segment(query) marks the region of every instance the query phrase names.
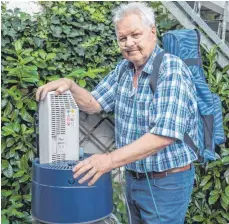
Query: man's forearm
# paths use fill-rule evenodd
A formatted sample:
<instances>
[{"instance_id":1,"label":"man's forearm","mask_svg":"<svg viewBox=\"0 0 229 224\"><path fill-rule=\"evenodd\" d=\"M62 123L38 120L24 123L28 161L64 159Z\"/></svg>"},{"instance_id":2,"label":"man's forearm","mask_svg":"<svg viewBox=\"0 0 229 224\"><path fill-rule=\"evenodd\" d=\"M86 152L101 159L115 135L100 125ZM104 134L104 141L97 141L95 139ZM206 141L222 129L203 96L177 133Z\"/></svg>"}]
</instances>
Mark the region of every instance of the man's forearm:
<instances>
[{"instance_id":1,"label":"man's forearm","mask_svg":"<svg viewBox=\"0 0 229 224\"><path fill-rule=\"evenodd\" d=\"M174 139L166 137L154 135L154 134L147 133L134 142L114 151L110 153L111 155L113 166L112 168L117 168L132 162L143 159L151 155L155 154L162 149L174 142Z\"/></svg>"},{"instance_id":2,"label":"man's forearm","mask_svg":"<svg viewBox=\"0 0 229 224\"><path fill-rule=\"evenodd\" d=\"M97 113L101 111L102 109L100 105L95 99L90 92L89 92L85 89L80 87L80 86L73 82L70 90L80 110L84 111L89 114Z\"/></svg>"}]
</instances>

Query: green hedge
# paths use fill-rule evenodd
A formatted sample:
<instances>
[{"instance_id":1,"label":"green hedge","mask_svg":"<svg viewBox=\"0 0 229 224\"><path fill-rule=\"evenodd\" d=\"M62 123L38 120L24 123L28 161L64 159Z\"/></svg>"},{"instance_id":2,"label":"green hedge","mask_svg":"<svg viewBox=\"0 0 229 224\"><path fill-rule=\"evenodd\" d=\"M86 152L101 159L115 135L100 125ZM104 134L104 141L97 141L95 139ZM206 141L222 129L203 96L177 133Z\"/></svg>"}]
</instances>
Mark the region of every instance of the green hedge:
<instances>
[{"instance_id":1,"label":"green hedge","mask_svg":"<svg viewBox=\"0 0 229 224\"><path fill-rule=\"evenodd\" d=\"M111 22L111 10L119 4L119 2L41 2L44 9L43 15L32 18L28 15L17 10L13 11L7 11L2 3L2 43L2 109L1 113L2 121L2 223L31 223L30 217L31 201L31 162L35 157L37 152L34 131L33 116L38 107L34 97L37 87L50 81L65 77L71 78L90 91L107 72L111 70L122 57L117 45L113 26ZM227 166L229 162L229 150L228 146L229 130L229 81L226 73L228 67L223 70L218 68L215 63L216 53L216 47L203 54L206 73L207 78L212 89L220 95L224 109L224 125L227 136L227 144L217 149L218 157L217 161L210 163L205 168L197 167L196 183L191 203L187 217L187 223L201 222L208 223L227 223L229 219L228 215L229 197L229 170ZM168 14L157 1L150 4L155 8L157 19L159 40L164 31L181 26L175 21L168 19ZM114 199L115 213L122 223L127 223L125 208L122 201L119 183L114 183Z\"/></svg>"}]
</instances>

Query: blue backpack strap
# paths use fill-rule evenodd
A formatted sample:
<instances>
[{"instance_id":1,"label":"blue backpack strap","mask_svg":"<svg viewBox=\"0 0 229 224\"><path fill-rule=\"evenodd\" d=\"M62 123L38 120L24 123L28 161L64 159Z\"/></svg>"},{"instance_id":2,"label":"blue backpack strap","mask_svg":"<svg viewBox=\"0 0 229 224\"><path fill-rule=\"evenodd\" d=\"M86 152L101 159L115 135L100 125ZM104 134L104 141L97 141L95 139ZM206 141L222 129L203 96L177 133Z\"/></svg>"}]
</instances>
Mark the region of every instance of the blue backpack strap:
<instances>
[{"instance_id":1,"label":"blue backpack strap","mask_svg":"<svg viewBox=\"0 0 229 224\"><path fill-rule=\"evenodd\" d=\"M153 64L153 71L149 78L149 81L150 87L153 93L155 93L157 85L157 79L158 81L160 67L165 53L165 51L163 51L156 55ZM194 143L193 141L187 133L185 133L184 136L184 142L192 148L196 153L198 152L198 148ZM186 62L188 63L193 64L199 63L199 60L193 59L189 59L190 60Z\"/></svg>"},{"instance_id":2,"label":"blue backpack strap","mask_svg":"<svg viewBox=\"0 0 229 224\"><path fill-rule=\"evenodd\" d=\"M149 84L151 89L153 93L155 93L157 85L157 82L159 74L159 70L165 53L166 52L162 51L160 53L156 55L154 60L153 63L153 71L149 78Z\"/></svg>"}]
</instances>

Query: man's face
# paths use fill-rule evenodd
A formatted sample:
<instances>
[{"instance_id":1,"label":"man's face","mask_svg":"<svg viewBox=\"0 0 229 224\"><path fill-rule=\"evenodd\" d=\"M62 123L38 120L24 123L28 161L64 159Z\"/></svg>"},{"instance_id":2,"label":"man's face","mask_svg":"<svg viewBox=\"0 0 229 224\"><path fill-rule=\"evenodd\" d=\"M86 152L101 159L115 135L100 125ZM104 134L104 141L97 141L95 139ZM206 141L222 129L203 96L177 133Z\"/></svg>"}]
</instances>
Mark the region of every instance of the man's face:
<instances>
[{"instance_id":1,"label":"man's face","mask_svg":"<svg viewBox=\"0 0 229 224\"><path fill-rule=\"evenodd\" d=\"M138 15L134 14L133 14L125 16L121 21L119 21L116 25L116 31L118 43L120 47L122 53L124 57L125 58L130 61L137 67L143 66L146 62L151 54L156 44L156 28L154 27L150 27L143 24L141 19Z\"/></svg>"}]
</instances>

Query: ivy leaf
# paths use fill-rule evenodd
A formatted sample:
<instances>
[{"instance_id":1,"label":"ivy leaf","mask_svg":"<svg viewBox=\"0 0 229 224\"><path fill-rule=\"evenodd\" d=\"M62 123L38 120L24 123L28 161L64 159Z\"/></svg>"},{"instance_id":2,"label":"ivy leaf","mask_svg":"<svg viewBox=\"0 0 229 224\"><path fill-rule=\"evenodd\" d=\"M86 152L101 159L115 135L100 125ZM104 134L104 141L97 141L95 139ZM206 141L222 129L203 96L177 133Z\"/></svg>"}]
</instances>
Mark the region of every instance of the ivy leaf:
<instances>
[{"instance_id":1,"label":"ivy leaf","mask_svg":"<svg viewBox=\"0 0 229 224\"><path fill-rule=\"evenodd\" d=\"M221 197L221 198L224 202L225 204L229 205L229 196L227 196L227 195L223 193Z\"/></svg>"},{"instance_id":2,"label":"ivy leaf","mask_svg":"<svg viewBox=\"0 0 229 224\"><path fill-rule=\"evenodd\" d=\"M216 195L210 196L208 200L208 201L210 205L215 204L217 200L218 200L220 195L218 194Z\"/></svg>"},{"instance_id":3,"label":"ivy leaf","mask_svg":"<svg viewBox=\"0 0 229 224\"><path fill-rule=\"evenodd\" d=\"M6 143L8 148L12 146L15 142L15 139L13 138L7 138Z\"/></svg>"},{"instance_id":4,"label":"ivy leaf","mask_svg":"<svg viewBox=\"0 0 229 224\"><path fill-rule=\"evenodd\" d=\"M23 102L20 100L16 102L16 105L17 109L21 109L23 106Z\"/></svg>"},{"instance_id":5,"label":"ivy leaf","mask_svg":"<svg viewBox=\"0 0 229 224\"><path fill-rule=\"evenodd\" d=\"M86 85L86 81L84 80L79 80L79 82L78 82L81 87L84 88Z\"/></svg>"},{"instance_id":6,"label":"ivy leaf","mask_svg":"<svg viewBox=\"0 0 229 224\"><path fill-rule=\"evenodd\" d=\"M206 219L205 218L199 215L196 216L195 217L194 215L193 220L198 222L202 222Z\"/></svg>"},{"instance_id":7,"label":"ivy leaf","mask_svg":"<svg viewBox=\"0 0 229 224\"><path fill-rule=\"evenodd\" d=\"M13 174L13 169L11 165L12 164L8 164L8 168L7 168L2 171L4 175L8 178L11 178Z\"/></svg>"},{"instance_id":8,"label":"ivy leaf","mask_svg":"<svg viewBox=\"0 0 229 224\"><path fill-rule=\"evenodd\" d=\"M19 40L15 42L14 45L17 55L18 53L19 55L22 49L22 44L20 40Z\"/></svg>"},{"instance_id":9,"label":"ivy leaf","mask_svg":"<svg viewBox=\"0 0 229 224\"><path fill-rule=\"evenodd\" d=\"M29 168L28 163L28 159L26 155L23 155L20 161L20 169L25 170L27 170Z\"/></svg>"},{"instance_id":10,"label":"ivy leaf","mask_svg":"<svg viewBox=\"0 0 229 224\"><path fill-rule=\"evenodd\" d=\"M35 83L39 81L38 77L31 77L29 78L22 78L22 81L30 83Z\"/></svg>"},{"instance_id":11,"label":"ivy leaf","mask_svg":"<svg viewBox=\"0 0 229 224\"><path fill-rule=\"evenodd\" d=\"M1 219L1 223L4 224L9 224L9 220L3 215Z\"/></svg>"},{"instance_id":12,"label":"ivy leaf","mask_svg":"<svg viewBox=\"0 0 229 224\"><path fill-rule=\"evenodd\" d=\"M22 59L21 62L22 65L28 64L30 62L34 60L34 57L29 57Z\"/></svg>"},{"instance_id":13,"label":"ivy leaf","mask_svg":"<svg viewBox=\"0 0 229 224\"><path fill-rule=\"evenodd\" d=\"M23 199L30 202L31 200L31 195L29 194L25 195L23 195Z\"/></svg>"},{"instance_id":14,"label":"ivy leaf","mask_svg":"<svg viewBox=\"0 0 229 224\"><path fill-rule=\"evenodd\" d=\"M24 183L28 181L30 177L29 175L27 175L23 176L20 180L19 178L19 183Z\"/></svg>"},{"instance_id":15,"label":"ivy leaf","mask_svg":"<svg viewBox=\"0 0 229 224\"><path fill-rule=\"evenodd\" d=\"M14 194L16 195L12 195L9 200L9 201L14 202L18 201L22 199L22 196L18 194Z\"/></svg>"},{"instance_id":16,"label":"ivy leaf","mask_svg":"<svg viewBox=\"0 0 229 224\"><path fill-rule=\"evenodd\" d=\"M3 113L3 116L6 117L11 114L11 113L13 109L13 107L11 103L9 102L8 101L6 108Z\"/></svg>"},{"instance_id":17,"label":"ivy leaf","mask_svg":"<svg viewBox=\"0 0 229 224\"><path fill-rule=\"evenodd\" d=\"M33 118L32 117L25 109L26 108L22 108L20 114L23 120L24 120L31 123L33 122Z\"/></svg>"},{"instance_id":18,"label":"ivy leaf","mask_svg":"<svg viewBox=\"0 0 229 224\"><path fill-rule=\"evenodd\" d=\"M3 136L5 136L14 135L15 133L12 127L10 126L4 126L2 127L3 133L2 131Z\"/></svg>"},{"instance_id":19,"label":"ivy leaf","mask_svg":"<svg viewBox=\"0 0 229 224\"><path fill-rule=\"evenodd\" d=\"M54 26L50 25L52 26L50 27L52 31L53 36L56 37L61 37L62 29L60 26Z\"/></svg>"},{"instance_id":20,"label":"ivy leaf","mask_svg":"<svg viewBox=\"0 0 229 224\"><path fill-rule=\"evenodd\" d=\"M222 73L226 73L229 69L229 65L228 65L224 67Z\"/></svg>"},{"instance_id":21,"label":"ivy leaf","mask_svg":"<svg viewBox=\"0 0 229 224\"><path fill-rule=\"evenodd\" d=\"M209 180L211 179L211 175L208 175L204 177L200 184L201 187L206 185Z\"/></svg>"},{"instance_id":22,"label":"ivy leaf","mask_svg":"<svg viewBox=\"0 0 229 224\"><path fill-rule=\"evenodd\" d=\"M83 78L86 73L85 69L78 69L71 72L71 73L66 76L67 77L82 77L83 75Z\"/></svg>"},{"instance_id":23,"label":"ivy leaf","mask_svg":"<svg viewBox=\"0 0 229 224\"><path fill-rule=\"evenodd\" d=\"M18 123L12 123L13 125L12 124L13 129L15 132L19 132L20 130L20 124Z\"/></svg>"},{"instance_id":24,"label":"ivy leaf","mask_svg":"<svg viewBox=\"0 0 229 224\"><path fill-rule=\"evenodd\" d=\"M52 81L60 79L60 76L58 75L55 75L47 77L46 81L47 80L48 81Z\"/></svg>"},{"instance_id":25,"label":"ivy leaf","mask_svg":"<svg viewBox=\"0 0 229 224\"><path fill-rule=\"evenodd\" d=\"M56 53L48 53L46 57L47 62L48 61L54 59L56 57Z\"/></svg>"},{"instance_id":26,"label":"ivy leaf","mask_svg":"<svg viewBox=\"0 0 229 224\"><path fill-rule=\"evenodd\" d=\"M9 164L10 163L6 160L2 160L1 164L2 168L3 169L4 169L8 168Z\"/></svg>"},{"instance_id":27,"label":"ivy leaf","mask_svg":"<svg viewBox=\"0 0 229 224\"><path fill-rule=\"evenodd\" d=\"M37 103L35 101L31 100L30 100L28 104L28 108L31 110L32 110L36 111L37 109Z\"/></svg>"},{"instance_id":28,"label":"ivy leaf","mask_svg":"<svg viewBox=\"0 0 229 224\"><path fill-rule=\"evenodd\" d=\"M225 189L225 193L229 198L229 187L228 185Z\"/></svg>"},{"instance_id":29,"label":"ivy leaf","mask_svg":"<svg viewBox=\"0 0 229 224\"><path fill-rule=\"evenodd\" d=\"M12 176L15 178L22 177L24 174L24 170L21 170L17 172Z\"/></svg>"},{"instance_id":30,"label":"ivy leaf","mask_svg":"<svg viewBox=\"0 0 229 224\"><path fill-rule=\"evenodd\" d=\"M227 156L222 159L222 163L225 165L229 164L229 156Z\"/></svg>"}]
</instances>

